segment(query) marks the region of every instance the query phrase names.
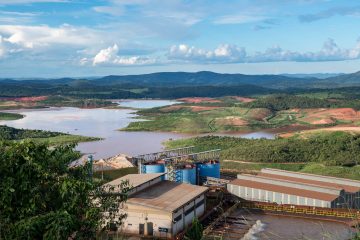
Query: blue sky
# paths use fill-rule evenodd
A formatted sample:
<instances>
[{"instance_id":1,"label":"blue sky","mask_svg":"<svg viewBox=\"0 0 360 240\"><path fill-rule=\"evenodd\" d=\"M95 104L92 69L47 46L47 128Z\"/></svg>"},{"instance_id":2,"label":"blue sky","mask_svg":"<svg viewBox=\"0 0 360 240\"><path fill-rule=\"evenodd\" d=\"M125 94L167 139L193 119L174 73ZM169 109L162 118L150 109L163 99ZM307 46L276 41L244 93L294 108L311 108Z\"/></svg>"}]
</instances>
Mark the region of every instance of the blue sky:
<instances>
[{"instance_id":1,"label":"blue sky","mask_svg":"<svg viewBox=\"0 0 360 240\"><path fill-rule=\"evenodd\" d=\"M360 1L355 0L162 0L0 0L0 78L9 77L66 77L97 76L115 74L137 74L162 71L196 71L207 70L219 72L255 74L354 72L360 70Z\"/></svg>"}]
</instances>

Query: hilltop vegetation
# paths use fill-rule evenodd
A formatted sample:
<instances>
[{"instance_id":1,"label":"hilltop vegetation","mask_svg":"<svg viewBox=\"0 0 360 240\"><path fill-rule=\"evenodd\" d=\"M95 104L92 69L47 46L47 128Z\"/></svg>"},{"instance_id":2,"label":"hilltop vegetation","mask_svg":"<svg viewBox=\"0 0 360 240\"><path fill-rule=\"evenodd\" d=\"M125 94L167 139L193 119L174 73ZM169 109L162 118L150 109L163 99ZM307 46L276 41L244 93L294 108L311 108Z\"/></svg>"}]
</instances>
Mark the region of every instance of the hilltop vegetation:
<instances>
[{"instance_id":1,"label":"hilltop vegetation","mask_svg":"<svg viewBox=\"0 0 360 240\"><path fill-rule=\"evenodd\" d=\"M288 95L272 95L261 97L255 99L236 97L227 97L214 99L210 98L194 98L200 101L188 102L171 106L147 109L138 112L140 118L144 118L150 121L133 122L123 130L132 131L167 131L187 133L202 133L221 132L250 131L262 129L274 129L279 132L283 132L283 128L289 128L301 130L320 128L346 124L357 126L360 122L360 112L356 110L360 108L360 100L326 99L306 96Z\"/></svg>"},{"instance_id":2,"label":"hilltop vegetation","mask_svg":"<svg viewBox=\"0 0 360 240\"><path fill-rule=\"evenodd\" d=\"M214 136L200 137L170 141L165 144L169 148L174 148L194 145L200 151L218 148L222 149L221 156L221 162L223 170L239 172L253 170L259 170L264 167L270 167L298 171L351 178L360 180L360 143L360 136L339 132L324 134L312 138L304 139L295 138L287 139L244 139L232 137L222 137Z\"/></svg>"},{"instance_id":3,"label":"hilltop vegetation","mask_svg":"<svg viewBox=\"0 0 360 240\"><path fill-rule=\"evenodd\" d=\"M38 96L65 96L80 99L117 99L140 98L170 98L193 97L197 96L202 97L217 97L233 95L238 95L247 96L280 93L311 92L328 92L330 88L343 88L335 91L348 92L359 97L360 77L359 73L341 75L324 79L310 78L303 78L278 75L254 75L232 74L222 74L211 72L199 72L195 73L177 72L170 73L162 72L150 74L121 76L108 76L96 79L73 79L69 78L59 79L18 81L9 79L4 80L0 80L0 97L9 98L9 97Z\"/></svg>"}]
</instances>

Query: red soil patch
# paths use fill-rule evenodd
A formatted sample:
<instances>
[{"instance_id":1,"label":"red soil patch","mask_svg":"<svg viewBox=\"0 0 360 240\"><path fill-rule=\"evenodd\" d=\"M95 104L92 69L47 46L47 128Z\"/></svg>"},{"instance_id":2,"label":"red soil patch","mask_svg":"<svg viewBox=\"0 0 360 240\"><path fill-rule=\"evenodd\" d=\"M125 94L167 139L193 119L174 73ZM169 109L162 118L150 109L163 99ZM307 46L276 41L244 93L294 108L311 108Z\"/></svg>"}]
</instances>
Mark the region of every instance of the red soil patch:
<instances>
[{"instance_id":1,"label":"red soil patch","mask_svg":"<svg viewBox=\"0 0 360 240\"><path fill-rule=\"evenodd\" d=\"M46 96L39 96L37 97L28 97L12 98L1 98L1 100L13 101L22 102L34 102L43 101L49 98Z\"/></svg>"},{"instance_id":2,"label":"red soil patch","mask_svg":"<svg viewBox=\"0 0 360 240\"><path fill-rule=\"evenodd\" d=\"M335 109L305 109L301 111L301 112L305 113L305 117L301 118L299 118L299 120L307 122L311 124L326 124L333 123L337 120L352 121L356 121L360 120L360 112L355 110L351 108L339 108Z\"/></svg>"},{"instance_id":3,"label":"red soil patch","mask_svg":"<svg viewBox=\"0 0 360 240\"><path fill-rule=\"evenodd\" d=\"M306 134L310 134L324 131L329 132L336 132L338 131L352 133L359 133L360 131L360 127L352 126L334 126L336 127L320 128L312 130L306 130L298 132L292 132L279 134L279 137L286 138L288 138L294 136L296 133L301 135L302 136L306 136Z\"/></svg>"},{"instance_id":4,"label":"red soil patch","mask_svg":"<svg viewBox=\"0 0 360 240\"><path fill-rule=\"evenodd\" d=\"M165 112L169 112L178 110L183 108L186 106L173 105L175 106L171 106L165 107L160 109L160 111Z\"/></svg>"},{"instance_id":5,"label":"red soil patch","mask_svg":"<svg viewBox=\"0 0 360 240\"><path fill-rule=\"evenodd\" d=\"M256 108L258 109L253 109L249 110L248 115L249 116L254 119L260 121L264 120L264 118L265 118L271 114L271 111L269 109L263 108Z\"/></svg>"},{"instance_id":6,"label":"red soil patch","mask_svg":"<svg viewBox=\"0 0 360 240\"><path fill-rule=\"evenodd\" d=\"M239 117L231 116L229 116L224 118L218 119L217 118L216 123L222 125L241 126L245 126L248 125L248 122L245 120Z\"/></svg>"},{"instance_id":7,"label":"red soil patch","mask_svg":"<svg viewBox=\"0 0 360 240\"><path fill-rule=\"evenodd\" d=\"M221 108L217 106L192 106L190 107L193 112L198 112L211 110Z\"/></svg>"},{"instance_id":8,"label":"red soil patch","mask_svg":"<svg viewBox=\"0 0 360 240\"><path fill-rule=\"evenodd\" d=\"M255 101L257 99L243 97L237 96L233 96L231 97L241 102L247 103Z\"/></svg>"},{"instance_id":9,"label":"red soil patch","mask_svg":"<svg viewBox=\"0 0 360 240\"><path fill-rule=\"evenodd\" d=\"M191 98L190 97L186 98L181 98L176 100L181 101L188 103L201 103L205 102L210 103L217 103L222 101L216 99L205 97L195 97Z\"/></svg>"}]
</instances>

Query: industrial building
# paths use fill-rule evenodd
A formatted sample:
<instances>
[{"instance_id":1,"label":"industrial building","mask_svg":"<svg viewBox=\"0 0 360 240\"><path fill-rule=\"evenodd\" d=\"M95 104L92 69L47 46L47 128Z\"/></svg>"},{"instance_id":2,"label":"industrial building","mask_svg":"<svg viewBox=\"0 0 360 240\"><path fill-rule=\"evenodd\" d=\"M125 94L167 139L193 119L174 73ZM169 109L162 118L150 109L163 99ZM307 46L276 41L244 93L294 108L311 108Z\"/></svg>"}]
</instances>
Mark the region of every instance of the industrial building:
<instances>
[{"instance_id":1,"label":"industrial building","mask_svg":"<svg viewBox=\"0 0 360 240\"><path fill-rule=\"evenodd\" d=\"M186 148L181 148L169 150L159 153L154 153L146 154L135 157L133 162L138 165L139 171L140 174L149 173L166 173L165 179L170 181L201 185L205 181L207 177L216 178L220 178L220 170L219 155L220 151L219 149L201 152L192 153L193 147L184 147Z\"/></svg>"},{"instance_id":2,"label":"industrial building","mask_svg":"<svg viewBox=\"0 0 360 240\"><path fill-rule=\"evenodd\" d=\"M120 231L124 233L145 236L152 236L160 238L172 238L191 224L194 217L199 217L204 215L206 204L205 194L209 188L188 184L164 180L165 173L148 173L146 174L131 174L115 180L106 184L116 188L124 181L128 181L131 188L128 194L128 199L121 209L121 213L125 213L127 216L122 225Z\"/></svg>"},{"instance_id":3,"label":"industrial building","mask_svg":"<svg viewBox=\"0 0 360 240\"><path fill-rule=\"evenodd\" d=\"M280 204L286 204L308 206L330 208L353 208L359 209L360 203L360 181L302 173L266 168L256 175L242 174L237 175L237 179L230 182L227 186L227 190L231 193L245 200L253 201L266 202Z\"/></svg>"}]
</instances>

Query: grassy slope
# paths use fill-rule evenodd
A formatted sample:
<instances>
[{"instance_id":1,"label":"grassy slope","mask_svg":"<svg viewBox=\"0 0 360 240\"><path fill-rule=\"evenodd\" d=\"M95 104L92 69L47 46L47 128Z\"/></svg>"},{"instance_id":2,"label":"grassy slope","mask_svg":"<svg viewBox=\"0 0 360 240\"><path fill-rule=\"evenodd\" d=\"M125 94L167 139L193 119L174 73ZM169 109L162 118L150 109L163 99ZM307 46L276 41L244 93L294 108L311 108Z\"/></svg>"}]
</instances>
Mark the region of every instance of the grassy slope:
<instances>
[{"instance_id":1,"label":"grassy slope","mask_svg":"<svg viewBox=\"0 0 360 240\"><path fill-rule=\"evenodd\" d=\"M6 121L13 120L17 120L23 118L24 116L20 114L12 113L6 113L0 112L0 121L2 120Z\"/></svg>"},{"instance_id":2,"label":"grassy slope","mask_svg":"<svg viewBox=\"0 0 360 240\"><path fill-rule=\"evenodd\" d=\"M264 149L266 154L271 145L267 144L268 141L276 142L280 141L284 142L288 141L287 139L269 140L261 141L259 140L243 140L249 143L244 144L237 142L242 140L237 140L233 138L225 138L213 139L204 137L202 138L192 138L165 142L166 148L178 148L178 147L194 145L198 151L206 150L214 148L219 148L223 149L221 156L221 166L223 171L242 172L257 171L263 168L274 168L293 171L299 171L309 173L332 176L360 180L360 165L349 167L333 165L332 155L324 149L319 149L319 161L315 162L316 158L312 159L307 162L288 162L284 161L280 162L266 162L270 160L265 157L259 162L256 153ZM330 149L333 144L331 141L336 141L344 136L344 133L335 133L333 134L326 134L322 137L329 138L329 142L323 144L329 144ZM353 158L344 152L344 156L339 161L345 162ZM281 151L282 149L278 147L274 151ZM341 157L342 153L333 158ZM354 143L354 148L358 145ZM268 156L274 158L274 155ZM275 158L270 161L276 160ZM305 140L297 139L301 141Z\"/></svg>"},{"instance_id":3,"label":"grassy slope","mask_svg":"<svg viewBox=\"0 0 360 240\"><path fill-rule=\"evenodd\" d=\"M136 122L132 123L127 127L122 130L131 131L166 131L186 133L200 133L223 132L246 131L253 130L278 128L292 125L296 125L310 128L318 128L332 126L340 124L351 124L352 122L337 121L334 123L313 125L306 120L307 115L306 111L295 112L290 110L274 110L272 105L267 103L267 98L273 101L278 108L285 107L293 108L298 105L305 103L307 107L322 106L329 103L325 100L314 98L294 98L299 101L295 104L287 104L287 99L282 98L278 99L270 96L264 98L260 98L258 103L242 103L228 97L220 98L221 103L203 103L191 104L185 103L169 107L163 107L144 110L138 112L141 118L150 121ZM210 109L199 111L194 111L193 107L220 107L215 109ZM232 119L239 120L233 122ZM239 121L244 121L240 125ZM266 108L267 104L269 108Z\"/></svg>"}]
</instances>

